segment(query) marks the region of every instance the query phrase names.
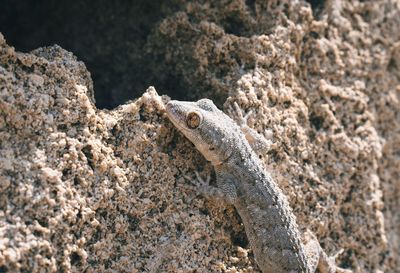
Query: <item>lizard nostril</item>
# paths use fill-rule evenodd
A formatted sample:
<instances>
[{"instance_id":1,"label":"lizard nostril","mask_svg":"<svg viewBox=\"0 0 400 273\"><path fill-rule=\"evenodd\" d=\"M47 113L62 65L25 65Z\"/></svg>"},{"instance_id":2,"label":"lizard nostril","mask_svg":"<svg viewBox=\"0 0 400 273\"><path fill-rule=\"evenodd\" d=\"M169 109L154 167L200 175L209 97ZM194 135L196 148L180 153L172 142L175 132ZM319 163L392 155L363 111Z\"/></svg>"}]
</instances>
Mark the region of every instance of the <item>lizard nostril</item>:
<instances>
[{"instance_id":1,"label":"lizard nostril","mask_svg":"<svg viewBox=\"0 0 400 273\"><path fill-rule=\"evenodd\" d=\"M172 105L171 101L167 103L166 106L166 110L169 111L171 110L172 106Z\"/></svg>"}]
</instances>

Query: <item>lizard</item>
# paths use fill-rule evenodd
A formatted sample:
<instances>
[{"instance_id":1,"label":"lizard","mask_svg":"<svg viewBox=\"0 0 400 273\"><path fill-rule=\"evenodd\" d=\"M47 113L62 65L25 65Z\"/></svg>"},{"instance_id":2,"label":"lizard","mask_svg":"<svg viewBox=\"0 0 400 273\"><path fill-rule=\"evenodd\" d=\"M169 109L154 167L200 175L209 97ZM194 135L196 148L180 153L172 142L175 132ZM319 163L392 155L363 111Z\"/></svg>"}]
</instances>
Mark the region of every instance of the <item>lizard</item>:
<instances>
[{"instance_id":1,"label":"lizard","mask_svg":"<svg viewBox=\"0 0 400 273\"><path fill-rule=\"evenodd\" d=\"M328 257L314 236L307 244L303 244L295 217L290 207L286 197L268 172L264 168L261 160L253 149L257 142L252 140L259 139L255 130L242 124L238 124L226 114L217 108L210 99L202 99L194 102L171 100L166 104L166 112L167 116L174 126L188 139L194 144L197 149L214 167L217 186L212 186L203 180L196 174L201 183L199 188L200 192L210 198L216 198L234 206L242 220L249 243L254 255L256 262L263 273L272 273L295 272L314 273L318 269L321 273L344 272L352 272L349 270L336 267L334 257Z\"/></svg>"}]
</instances>

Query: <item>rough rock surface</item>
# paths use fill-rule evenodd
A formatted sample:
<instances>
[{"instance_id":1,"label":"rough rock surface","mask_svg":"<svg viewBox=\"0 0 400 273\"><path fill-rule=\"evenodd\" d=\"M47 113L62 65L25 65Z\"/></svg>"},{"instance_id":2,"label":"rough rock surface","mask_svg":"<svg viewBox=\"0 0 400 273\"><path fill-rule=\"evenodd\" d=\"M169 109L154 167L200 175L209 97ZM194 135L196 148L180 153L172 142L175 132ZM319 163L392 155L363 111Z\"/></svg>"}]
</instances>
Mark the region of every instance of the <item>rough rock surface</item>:
<instances>
[{"instance_id":1,"label":"rough rock surface","mask_svg":"<svg viewBox=\"0 0 400 273\"><path fill-rule=\"evenodd\" d=\"M338 265L359 272L400 272L399 254L400 244L400 72L400 5L398 1L327 1L313 10L307 3L294 1L235 1L188 2L181 11L164 19L149 37L148 49L164 61L154 71L181 74L187 89L197 91L187 95L188 99L207 97L213 99L229 113L232 102L237 101L244 111L254 111L249 124L274 141L272 148L262 159L288 197L301 229L313 231L326 251L332 255L343 249L337 259ZM40 48L29 53L16 52L0 35L0 272L258 272L239 217L233 208L214 203L196 195L185 177L197 170L203 175L212 174L212 168L193 147L165 118L162 100L152 88L134 102L127 103L111 111L95 109L90 73L72 54L57 46Z\"/></svg>"}]
</instances>

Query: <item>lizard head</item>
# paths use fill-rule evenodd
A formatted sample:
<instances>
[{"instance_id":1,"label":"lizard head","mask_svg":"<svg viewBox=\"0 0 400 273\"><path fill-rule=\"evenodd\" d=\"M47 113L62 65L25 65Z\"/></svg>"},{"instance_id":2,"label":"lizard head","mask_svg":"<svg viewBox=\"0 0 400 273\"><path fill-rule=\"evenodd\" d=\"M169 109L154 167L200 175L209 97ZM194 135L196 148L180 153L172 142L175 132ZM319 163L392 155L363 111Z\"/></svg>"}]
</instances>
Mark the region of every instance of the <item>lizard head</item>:
<instances>
[{"instance_id":1,"label":"lizard head","mask_svg":"<svg viewBox=\"0 0 400 273\"><path fill-rule=\"evenodd\" d=\"M216 107L212 101L208 99L202 99L196 102L188 102L172 100L167 103L166 108L167 116L179 131L183 133L196 147L200 151L204 157L214 165L219 165L230 157L232 153L232 147L235 143L233 135L237 126L235 122Z\"/></svg>"}]
</instances>

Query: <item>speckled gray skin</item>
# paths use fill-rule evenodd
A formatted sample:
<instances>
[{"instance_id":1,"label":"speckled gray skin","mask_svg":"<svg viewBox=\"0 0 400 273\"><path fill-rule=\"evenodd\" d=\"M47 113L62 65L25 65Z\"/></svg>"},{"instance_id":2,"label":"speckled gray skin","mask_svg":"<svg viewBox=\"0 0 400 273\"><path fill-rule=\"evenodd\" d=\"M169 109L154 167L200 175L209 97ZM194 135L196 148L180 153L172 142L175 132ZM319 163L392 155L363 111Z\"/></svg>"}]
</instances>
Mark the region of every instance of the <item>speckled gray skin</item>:
<instances>
[{"instance_id":1,"label":"speckled gray skin","mask_svg":"<svg viewBox=\"0 0 400 273\"><path fill-rule=\"evenodd\" d=\"M169 101L166 107L167 114L172 123L179 129L214 166L217 179L217 187L205 186L202 191L217 198L222 198L227 202L234 205L242 219L247 236L259 267L264 273L295 272L315 272L317 265L321 272L328 272L345 271L336 267L333 260L328 258L317 241L312 241L305 247L302 243L295 217L288 204L286 197L264 168L259 158L253 150L241 128L229 117L217 108L211 100L203 99L196 102Z\"/></svg>"}]
</instances>

